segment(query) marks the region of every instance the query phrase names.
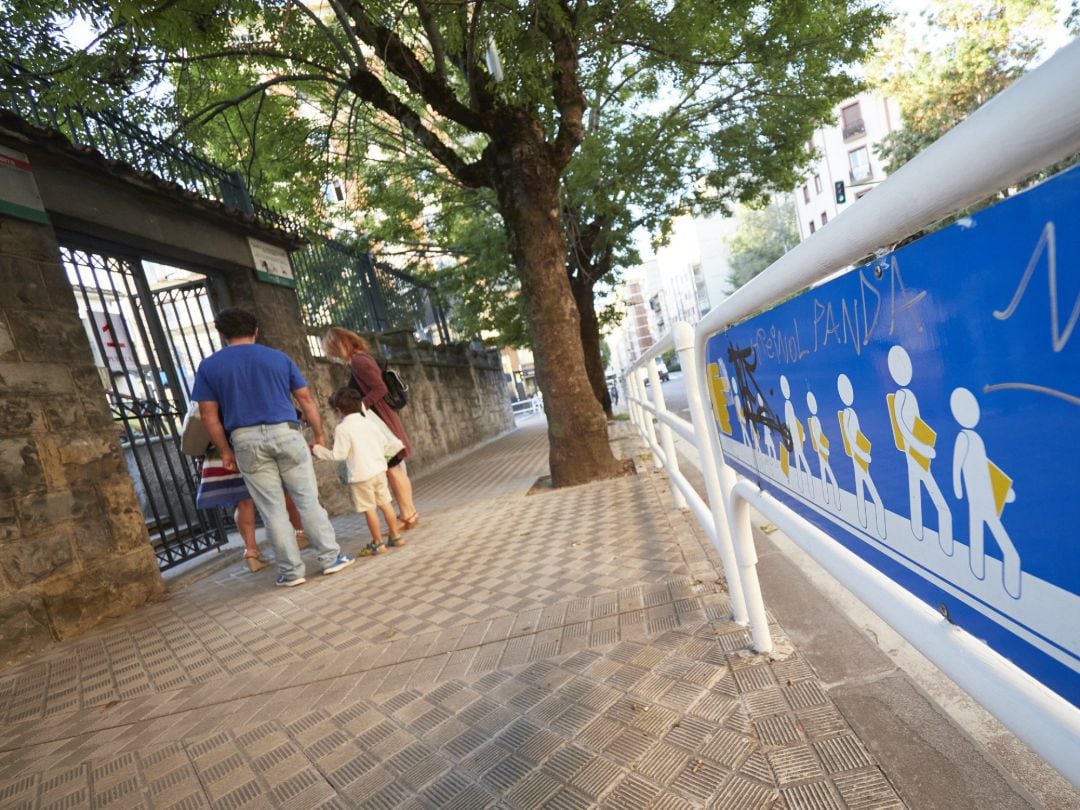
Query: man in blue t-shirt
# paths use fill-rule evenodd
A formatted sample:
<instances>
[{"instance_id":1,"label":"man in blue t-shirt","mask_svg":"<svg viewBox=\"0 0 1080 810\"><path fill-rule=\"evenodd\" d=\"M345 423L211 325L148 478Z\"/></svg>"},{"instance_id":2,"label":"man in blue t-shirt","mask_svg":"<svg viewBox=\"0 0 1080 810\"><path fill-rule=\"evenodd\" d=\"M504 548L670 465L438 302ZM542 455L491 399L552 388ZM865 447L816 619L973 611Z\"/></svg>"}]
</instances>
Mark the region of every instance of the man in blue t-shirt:
<instances>
[{"instance_id":1,"label":"man in blue t-shirt","mask_svg":"<svg viewBox=\"0 0 1080 810\"><path fill-rule=\"evenodd\" d=\"M313 431L315 444L325 444L321 417L303 376L291 358L281 352L256 343L258 328L256 317L243 309L231 308L219 312L214 322L226 346L199 364L191 397L200 403L200 417L227 469L239 471L266 525L279 568L276 584L286 588L304 583L306 573L285 504L283 490L288 491L299 511L305 532L316 552L324 574L331 574L355 562L355 557L341 552L327 514L320 504L313 462L293 404L293 397Z\"/></svg>"}]
</instances>

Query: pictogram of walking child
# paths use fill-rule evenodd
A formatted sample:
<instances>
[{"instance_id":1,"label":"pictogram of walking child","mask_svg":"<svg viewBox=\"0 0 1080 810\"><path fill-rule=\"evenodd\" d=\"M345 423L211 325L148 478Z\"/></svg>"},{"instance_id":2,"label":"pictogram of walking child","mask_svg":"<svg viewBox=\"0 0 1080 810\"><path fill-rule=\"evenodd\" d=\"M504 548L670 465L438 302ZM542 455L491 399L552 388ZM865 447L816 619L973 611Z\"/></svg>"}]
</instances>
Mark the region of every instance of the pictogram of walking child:
<instances>
[{"instance_id":1,"label":"pictogram of walking child","mask_svg":"<svg viewBox=\"0 0 1080 810\"><path fill-rule=\"evenodd\" d=\"M744 443L754 451L760 451L758 444L757 431L748 427L746 418L743 411L743 404L739 394L738 384L733 379L731 382L733 399L737 421L742 432L742 439Z\"/></svg>"},{"instance_id":2,"label":"pictogram of walking child","mask_svg":"<svg viewBox=\"0 0 1080 810\"><path fill-rule=\"evenodd\" d=\"M766 425L762 425L761 447L763 447L766 455L774 461L778 463L778 457L773 442L770 428ZM758 413L761 414L766 412L762 395L758 394L757 398L758 408Z\"/></svg>"},{"instance_id":3,"label":"pictogram of walking child","mask_svg":"<svg viewBox=\"0 0 1080 810\"><path fill-rule=\"evenodd\" d=\"M812 480L804 449L805 435L802 425L796 415L794 407L791 401L790 385L786 375L780 375L780 382L781 391L784 398L784 421L790 432L793 447L790 460L791 471L784 470L789 476L790 484L800 480L805 486L806 491L812 496L813 492ZM781 446L782 458L787 448ZM786 466L784 457L781 461L782 468ZM803 489L802 483L798 488Z\"/></svg>"},{"instance_id":4,"label":"pictogram of walking child","mask_svg":"<svg viewBox=\"0 0 1080 810\"><path fill-rule=\"evenodd\" d=\"M1014 599L1021 596L1021 579L1020 558L1001 520L1005 504L1016 501L1016 494L1010 478L988 458L983 440L974 429L980 421L980 408L974 395L966 388L956 388L951 395L950 406L954 417L962 429L956 439L953 457L953 482L954 494L958 499L967 498L969 510L969 542L970 566L974 575L981 580L985 578L984 528L988 527L1003 554L1003 586Z\"/></svg>"},{"instance_id":5,"label":"pictogram of walking child","mask_svg":"<svg viewBox=\"0 0 1080 810\"><path fill-rule=\"evenodd\" d=\"M913 376L911 360L906 350L899 346L893 346L888 355L888 366L894 382L901 387L894 393L886 396L896 447L906 455L910 500L910 522L913 535L919 540L923 540L924 530L922 511L922 489L925 488L937 512L939 544L944 553L951 556L954 550L951 512L930 469L935 454L936 432L920 418L918 402L913 392L908 388Z\"/></svg>"},{"instance_id":6,"label":"pictogram of walking child","mask_svg":"<svg viewBox=\"0 0 1080 810\"><path fill-rule=\"evenodd\" d=\"M817 453L819 461L820 475L823 494L826 503L834 503L837 509L840 509L839 489L837 480L829 462L829 442L822 428L820 420L817 415L818 409L816 398L812 392L807 392L807 404L810 415L807 419L807 427L812 447ZM833 500L830 501L828 478L832 478Z\"/></svg>"},{"instance_id":7,"label":"pictogram of walking child","mask_svg":"<svg viewBox=\"0 0 1080 810\"><path fill-rule=\"evenodd\" d=\"M865 491L870 497L874 504L877 533L884 540L886 536L884 505L869 473L869 467L872 460L870 453L871 444L868 438L861 432L858 417L853 407L854 394L851 382L846 374L840 374L837 379L838 394L846 407L838 413L845 453L852 458L855 481L855 495L858 516L862 526L867 527Z\"/></svg>"}]
</instances>

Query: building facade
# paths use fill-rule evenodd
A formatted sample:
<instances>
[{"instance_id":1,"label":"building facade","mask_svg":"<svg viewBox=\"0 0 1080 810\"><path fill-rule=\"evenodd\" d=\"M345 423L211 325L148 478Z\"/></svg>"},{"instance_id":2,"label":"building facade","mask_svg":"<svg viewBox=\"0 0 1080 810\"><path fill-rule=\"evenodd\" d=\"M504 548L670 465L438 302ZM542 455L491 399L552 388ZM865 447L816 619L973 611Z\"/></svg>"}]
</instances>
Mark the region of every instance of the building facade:
<instances>
[{"instance_id":1,"label":"building facade","mask_svg":"<svg viewBox=\"0 0 1080 810\"><path fill-rule=\"evenodd\" d=\"M806 239L883 180L886 175L883 163L876 155L874 148L900 125L900 113L895 102L872 93L864 93L838 104L834 110L837 123L818 128L806 146L819 156L802 183L794 189L797 221L801 241Z\"/></svg>"}]
</instances>

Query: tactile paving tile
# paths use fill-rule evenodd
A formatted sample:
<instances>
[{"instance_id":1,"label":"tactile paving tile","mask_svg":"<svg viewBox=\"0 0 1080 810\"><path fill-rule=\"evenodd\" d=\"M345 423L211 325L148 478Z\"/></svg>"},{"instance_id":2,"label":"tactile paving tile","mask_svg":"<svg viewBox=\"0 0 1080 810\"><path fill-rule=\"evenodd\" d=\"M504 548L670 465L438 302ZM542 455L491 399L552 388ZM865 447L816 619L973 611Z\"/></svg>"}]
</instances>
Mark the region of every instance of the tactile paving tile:
<instances>
[{"instance_id":1,"label":"tactile paving tile","mask_svg":"<svg viewBox=\"0 0 1080 810\"><path fill-rule=\"evenodd\" d=\"M0 803L33 807L101 804L158 807L587 808L657 808L809 806L892 807L899 800L798 654L777 662L749 654L747 629L732 624L714 548L673 506L666 480L655 472L525 497L545 467L546 440L539 429L519 431L416 483L424 521L407 547L288 592L272 589L269 576L247 574L236 565L0 677ZM346 549L366 532L358 515L334 521Z\"/></svg>"}]
</instances>

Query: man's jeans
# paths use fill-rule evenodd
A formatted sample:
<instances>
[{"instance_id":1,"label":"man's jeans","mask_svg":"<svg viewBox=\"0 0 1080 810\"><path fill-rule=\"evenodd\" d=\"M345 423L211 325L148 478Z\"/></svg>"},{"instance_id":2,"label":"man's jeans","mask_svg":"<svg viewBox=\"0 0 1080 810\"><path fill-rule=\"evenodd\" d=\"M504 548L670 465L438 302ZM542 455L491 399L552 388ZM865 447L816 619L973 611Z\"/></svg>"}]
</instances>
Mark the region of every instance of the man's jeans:
<instances>
[{"instance_id":1,"label":"man's jeans","mask_svg":"<svg viewBox=\"0 0 1080 810\"><path fill-rule=\"evenodd\" d=\"M234 429L230 436L238 467L262 517L275 553L279 573L290 578L305 575L305 569L288 515L283 493L283 486L292 498L299 512L305 533L317 553L320 564L325 568L335 561L340 550L327 514L319 501L317 484L311 454L303 435L290 423L276 423Z\"/></svg>"}]
</instances>

